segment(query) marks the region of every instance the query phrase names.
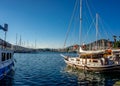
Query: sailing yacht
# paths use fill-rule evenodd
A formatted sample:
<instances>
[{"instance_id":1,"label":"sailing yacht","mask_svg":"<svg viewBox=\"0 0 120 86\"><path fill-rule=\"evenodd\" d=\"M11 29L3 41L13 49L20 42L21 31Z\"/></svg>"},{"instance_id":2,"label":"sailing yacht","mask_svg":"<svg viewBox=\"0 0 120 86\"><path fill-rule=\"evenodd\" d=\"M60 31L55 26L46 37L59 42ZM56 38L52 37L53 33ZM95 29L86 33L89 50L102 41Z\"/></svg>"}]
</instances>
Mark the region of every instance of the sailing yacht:
<instances>
[{"instance_id":1,"label":"sailing yacht","mask_svg":"<svg viewBox=\"0 0 120 86\"><path fill-rule=\"evenodd\" d=\"M14 51L11 49L9 49L7 44L6 41L5 42L6 38L6 34L8 30L8 24L4 24L4 26L3 28L0 24L0 29L4 31L5 32L5 41L4 39L2 46L1 44L2 47L0 49L0 80L4 78L12 69L14 65L14 58L13 60Z\"/></svg>"},{"instance_id":2,"label":"sailing yacht","mask_svg":"<svg viewBox=\"0 0 120 86\"><path fill-rule=\"evenodd\" d=\"M81 46L80 46L78 51L78 55L80 56L76 57L66 56L62 54L61 56L64 57L64 60L67 65L72 66L76 68L82 69L90 71L103 71L114 70L118 69L116 70L120 70L120 49L112 50L114 49L109 49L97 50L99 49L95 50L91 50L89 51L83 50ZM80 0L80 32L82 28L82 0ZM96 23L96 29L98 25ZM81 35L81 32L80 33Z\"/></svg>"}]
</instances>

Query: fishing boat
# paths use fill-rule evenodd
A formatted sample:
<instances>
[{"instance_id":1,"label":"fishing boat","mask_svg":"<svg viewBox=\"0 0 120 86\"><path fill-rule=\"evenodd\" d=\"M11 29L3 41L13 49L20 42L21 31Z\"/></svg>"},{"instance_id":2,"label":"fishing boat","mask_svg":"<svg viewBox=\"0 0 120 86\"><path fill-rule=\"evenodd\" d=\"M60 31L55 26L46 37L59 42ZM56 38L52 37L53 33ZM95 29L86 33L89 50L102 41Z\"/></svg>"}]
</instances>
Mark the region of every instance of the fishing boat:
<instances>
[{"instance_id":1,"label":"fishing boat","mask_svg":"<svg viewBox=\"0 0 120 86\"><path fill-rule=\"evenodd\" d=\"M62 57L64 57L64 60L67 65L77 68L90 71L99 71L99 72L103 71L116 70L120 70L120 49L113 49L111 48L99 50L98 49L92 50L83 50L83 49L81 44L79 47L78 45L78 49L77 54L79 55L75 57L69 56L68 56L61 54ZM82 28L82 0L80 0L80 32ZM98 21L96 18L96 30L98 29ZM97 19L98 18L98 14L97 13L96 17ZM96 33L97 36L98 33ZM97 32L99 31L95 31ZM81 32L80 33L81 35Z\"/></svg>"},{"instance_id":2,"label":"fishing boat","mask_svg":"<svg viewBox=\"0 0 120 86\"><path fill-rule=\"evenodd\" d=\"M13 60L14 51L11 49L7 47L9 46L9 47L11 46L7 44L6 40L5 42L6 38L6 34L8 30L8 24L4 24L4 27L0 25L0 29L4 31L5 33L5 39L3 42L2 40L0 51L0 80L4 78L12 69L14 65L14 58Z\"/></svg>"}]
</instances>

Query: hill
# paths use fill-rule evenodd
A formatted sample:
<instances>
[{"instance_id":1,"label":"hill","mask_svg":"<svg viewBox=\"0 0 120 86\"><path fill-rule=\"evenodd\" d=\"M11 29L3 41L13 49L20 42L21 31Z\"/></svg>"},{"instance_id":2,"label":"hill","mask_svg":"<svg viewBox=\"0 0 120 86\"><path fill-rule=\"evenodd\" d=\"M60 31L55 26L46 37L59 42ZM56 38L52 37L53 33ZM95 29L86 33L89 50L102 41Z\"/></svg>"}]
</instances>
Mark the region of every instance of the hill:
<instances>
[{"instance_id":1,"label":"hill","mask_svg":"<svg viewBox=\"0 0 120 86\"><path fill-rule=\"evenodd\" d=\"M72 45L65 48L57 49L52 49L48 48L42 49L41 48L37 49L29 48L17 45L14 45L10 43L5 41L2 39L0 39L0 44L1 48L8 48L14 50L15 53L32 53L36 52L34 53L39 52L76 52L76 48L75 50L74 47L76 45ZM96 41L86 44L85 43L86 50L92 50L96 48L96 47L100 49L107 48L108 47L108 43L111 43L112 46L114 43L113 41L109 41L105 39L101 39L97 41L97 45L96 46ZM79 44L78 46L80 46Z\"/></svg>"}]
</instances>

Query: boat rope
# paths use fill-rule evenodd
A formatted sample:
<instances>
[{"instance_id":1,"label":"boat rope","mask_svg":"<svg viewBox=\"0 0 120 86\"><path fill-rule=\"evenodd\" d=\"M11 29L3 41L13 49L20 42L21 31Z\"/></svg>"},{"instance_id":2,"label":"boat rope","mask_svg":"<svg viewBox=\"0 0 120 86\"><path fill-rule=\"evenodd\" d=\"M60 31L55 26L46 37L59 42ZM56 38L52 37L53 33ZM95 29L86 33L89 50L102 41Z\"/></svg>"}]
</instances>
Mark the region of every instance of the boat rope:
<instances>
[{"instance_id":1,"label":"boat rope","mask_svg":"<svg viewBox=\"0 0 120 86\"><path fill-rule=\"evenodd\" d=\"M65 40L63 48L65 47L66 43L70 30L70 29L74 15L74 14L76 10L77 4L77 0L76 0L73 12L69 23L67 32L65 38Z\"/></svg>"},{"instance_id":2,"label":"boat rope","mask_svg":"<svg viewBox=\"0 0 120 86\"><path fill-rule=\"evenodd\" d=\"M104 32L109 39L109 34L113 36L114 35L110 29L107 31L106 30L103 19L100 17L99 18L100 22L102 26L102 33L104 30Z\"/></svg>"},{"instance_id":3,"label":"boat rope","mask_svg":"<svg viewBox=\"0 0 120 86\"><path fill-rule=\"evenodd\" d=\"M83 42L85 42L87 39L89 31L90 32L92 25L95 21L95 19L93 19L93 21L90 26L85 37Z\"/></svg>"},{"instance_id":4,"label":"boat rope","mask_svg":"<svg viewBox=\"0 0 120 86\"><path fill-rule=\"evenodd\" d=\"M91 12L90 7L87 0L86 0L86 4L90 15L93 20L94 18L92 14L92 10ZM95 22L93 22L94 24L95 26Z\"/></svg>"},{"instance_id":5,"label":"boat rope","mask_svg":"<svg viewBox=\"0 0 120 86\"><path fill-rule=\"evenodd\" d=\"M70 43L74 45L77 44L77 40L78 40L76 35L76 31L77 23L77 15L75 15L76 18L74 18L74 22L75 21L73 25L73 30L71 36L71 41L70 39L71 42Z\"/></svg>"}]
</instances>

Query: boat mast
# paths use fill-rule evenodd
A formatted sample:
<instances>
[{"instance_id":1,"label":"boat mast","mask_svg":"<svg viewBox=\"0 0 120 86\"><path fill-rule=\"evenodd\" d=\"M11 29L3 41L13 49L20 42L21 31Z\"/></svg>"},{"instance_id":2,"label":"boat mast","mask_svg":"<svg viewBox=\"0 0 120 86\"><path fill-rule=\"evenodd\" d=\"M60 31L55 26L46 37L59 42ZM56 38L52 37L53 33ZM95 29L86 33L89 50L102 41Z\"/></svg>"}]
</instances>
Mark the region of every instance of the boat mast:
<instances>
[{"instance_id":1,"label":"boat mast","mask_svg":"<svg viewBox=\"0 0 120 86\"><path fill-rule=\"evenodd\" d=\"M35 41L35 50L36 48L36 39Z\"/></svg>"},{"instance_id":2,"label":"boat mast","mask_svg":"<svg viewBox=\"0 0 120 86\"><path fill-rule=\"evenodd\" d=\"M18 36L16 32L16 45L17 45L17 41L18 37L17 36Z\"/></svg>"},{"instance_id":3,"label":"boat mast","mask_svg":"<svg viewBox=\"0 0 120 86\"><path fill-rule=\"evenodd\" d=\"M19 42L20 46L22 46L22 42L21 35L20 36Z\"/></svg>"},{"instance_id":4,"label":"boat mast","mask_svg":"<svg viewBox=\"0 0 120 86\"><path fill-rule=\"evenodd\" d=\"M4 25L3 29L5 33L4 42L4 48L8 47L7 46L6 38L8 29L8 24L4 24Z\"/></svg>"},{"instance_id":5,"label":"boat mast","mask_svg":"<svg viewBox=\"0 0 120 86\"><path fill-rule=\"evenodd\" d=\"M80 0L80 45L83 45L81 44L82 42L82 36L81 38L82 34L82 0Z\"/></svg>"},{"instance_id":6,"label":"boat mast","mask_svg":"<svg viewBox=\"0 0 120 86\"><path fill-rule=\"evenodd\" d=\"M98 45L97 43L98 37L97 39L98 35L98 13L96 13L96 49L98 49Z\"/></svg>"},{"instance_id":7,"label":"boat mast","mask_svg":"<svg viewBox=\"0 0 120 86\"><path fill-rule=\"evenodd\" d=\"M5 32L4 43L4 48L6 48L7 44L6 40L7 32L6 30Z\"/></svg>"},{"instance_id":8,"label":"boat mast","mask_svg":"<svg viewBox=\"0 0 120 86\"><path fill-rule=\"evenodd\" d=\"M17 41L18 37L17 36L18 36L16 32L16 44L15 50L17 50Z\"/></svg>"}]
</instances>

